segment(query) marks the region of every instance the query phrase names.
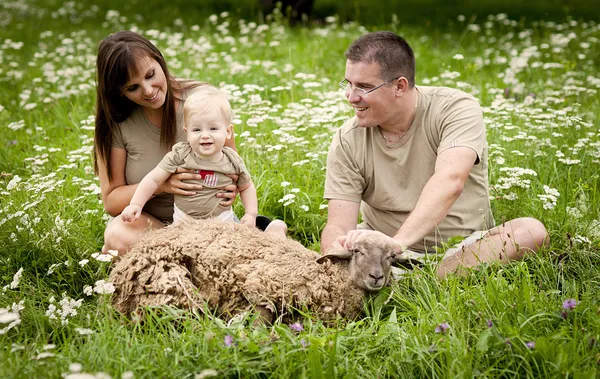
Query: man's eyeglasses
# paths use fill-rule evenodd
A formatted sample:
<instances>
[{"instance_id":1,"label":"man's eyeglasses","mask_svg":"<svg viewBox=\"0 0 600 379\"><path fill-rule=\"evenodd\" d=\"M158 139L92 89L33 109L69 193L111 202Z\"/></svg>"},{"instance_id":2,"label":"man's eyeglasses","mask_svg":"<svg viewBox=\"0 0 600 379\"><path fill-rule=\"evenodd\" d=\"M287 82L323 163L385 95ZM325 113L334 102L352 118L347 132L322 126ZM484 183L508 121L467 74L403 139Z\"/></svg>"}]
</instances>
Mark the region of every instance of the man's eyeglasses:
<instances>
[{"instance_id":1,"label":"man's eyeglasses","mask_svg":"<svg viewBox=\"0 0 600 379\"><path fill-rule=\"evenodd\" d=\"M400 78L401 77L397 77L389 80L371 89L366 89L359 87L353 87L351 83L347 80L345 79L340 82L339 85L346 93L347 94L349 94L354 91L358 91L359 96L365 96L373 92L381 87L394 81Z\"/></svg>"}]
</instances>

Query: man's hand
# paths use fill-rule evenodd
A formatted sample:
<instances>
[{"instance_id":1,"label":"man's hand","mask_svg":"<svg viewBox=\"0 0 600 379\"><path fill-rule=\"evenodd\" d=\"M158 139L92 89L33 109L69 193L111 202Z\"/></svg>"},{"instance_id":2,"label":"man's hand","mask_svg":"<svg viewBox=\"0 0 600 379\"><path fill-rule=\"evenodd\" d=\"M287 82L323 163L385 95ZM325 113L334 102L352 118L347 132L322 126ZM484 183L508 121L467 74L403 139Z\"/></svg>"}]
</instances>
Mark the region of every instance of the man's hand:
<instances>
[{"instance_id":1,"label":"man's hand","mask_svg":"<svg viewBox=\"0 0 600 379\"><path fill-rule=\"evenodd\" d=\"M125 223L133 222L137 221L141 215L142 209L143 208L138 205L132 204L126 207L121 214L121 218Z\"/></svg>"},{"instance_id":2,"label":"man's hand","mask_svg":"<svg viewBox=\"0 0 600 379\"><path fill-rule=\"evenodd\" d=\"M249 214L245 214L240 221L243 224L249 227L255 227L256 225L256 216Z\"/></svg>"},{"instance_id":3,"label":"man's hand","mask_svg":"<svg viewBox=\"0 0 600 379\"><path fill-rule=\"evenodd\" d=\"M336 242L342 246L347 249L353 249L355 243L365 240L367 238L374 239L377 241L381 241L381 245L384 246L388 245L390 246L394 246L398 254L400 254L406 250L406 246L402 244L402 242L390 237L383 233L378 231L368 230L351 230L345 236L341 236L337 237Z\"/></svg>"}]
</instances>

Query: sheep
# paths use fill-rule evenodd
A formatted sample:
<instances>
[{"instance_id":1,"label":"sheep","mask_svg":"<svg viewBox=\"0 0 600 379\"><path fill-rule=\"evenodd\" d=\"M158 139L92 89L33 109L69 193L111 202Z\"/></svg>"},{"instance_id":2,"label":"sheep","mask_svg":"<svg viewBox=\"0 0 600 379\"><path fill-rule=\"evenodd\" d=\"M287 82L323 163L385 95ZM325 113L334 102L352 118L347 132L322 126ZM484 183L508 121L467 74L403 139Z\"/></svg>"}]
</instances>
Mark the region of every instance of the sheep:
<instances>
[{"instance_id":1,"label":"sheep","mask_svg":"<svg viewBox=\"0 0 600 379\"><path fill-rule=\"evenodd\" d=\"M382 246L379 241L374 245L375 236L356 243L352 252L338 245L326 255L321 255L288 238L273 235L239 224L216 221L194 220L154 231L144 238L116 263L109 276L116 289L112 299L113 307L126 315L138 311L139 307L167 305L202 310L206 307L227 320L244 311L258 311L270 322L276 314L284 315L305 307L322 320L331 320L339 317L354 318L363 311L364 295L379 290L388 283L391 267L398 254L397 247L390 245Z\"/></svg>"}]
</instances>

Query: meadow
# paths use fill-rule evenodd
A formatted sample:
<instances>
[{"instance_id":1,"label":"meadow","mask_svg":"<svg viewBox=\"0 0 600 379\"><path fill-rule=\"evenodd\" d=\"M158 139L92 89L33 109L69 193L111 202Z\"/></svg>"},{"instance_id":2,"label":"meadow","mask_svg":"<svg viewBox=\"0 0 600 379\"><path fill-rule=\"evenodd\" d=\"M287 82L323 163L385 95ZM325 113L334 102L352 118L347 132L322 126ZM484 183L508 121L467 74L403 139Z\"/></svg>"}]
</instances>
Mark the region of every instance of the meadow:
<instances>
[{"instance_id":1,"label":"meadow","mask_svg":"<svg viewBox=\"0 0 600 379\"><path fill-rule=\"evenodd\" d=\"M152 8L153 0L118 9L114 4L91 5L86 2L4 0L0 10L0 377L130 378L137 377L441 377L597 377L600 363L600 130L600 24L597 19L565 16L550 20L512 17L502 12L478 17L460 13L441 24L407 23L390 12L389 19L367 24L334 16L292 27L278 11L268 17L252 17L237 11L210 13L165 12ZM258 190L260 213L285 220L291 236L316 251L327 214L327 202L322 199L326 153L333 133L353 113L337 83L344 77L344 50L357 37L371 30L391 30L405 37L416 52L418 85L456 87L477 97L484 109L489 150L490 195L496 223L524 215L538 218L549 228L551 247L516 264L483 266L463 277L436 278L434 265L413 272L367 303L364 318L324 324L308 314L296 324L255 325L252 313L232 323L179 309L148 310L141 322L133 323L110 307L109 258L99 254L106 220L91 157L94 125L96 48L99 40L122 28L141 32L161 49L174 76L208 81L227 91L236 112L235 130L238 149L249 167Z\"/></svg>"}]
</instances>

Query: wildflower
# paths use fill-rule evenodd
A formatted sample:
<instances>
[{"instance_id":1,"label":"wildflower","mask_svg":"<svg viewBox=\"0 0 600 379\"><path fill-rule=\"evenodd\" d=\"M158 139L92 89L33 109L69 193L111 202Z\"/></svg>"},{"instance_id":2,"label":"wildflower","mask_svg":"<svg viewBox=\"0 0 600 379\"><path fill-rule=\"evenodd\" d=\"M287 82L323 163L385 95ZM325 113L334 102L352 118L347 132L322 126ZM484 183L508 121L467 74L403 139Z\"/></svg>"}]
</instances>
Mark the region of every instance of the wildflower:
<instances>
[{"instance_id":1,"label":"wildflower","mask_svg":"<svg viewBox=\"0 0 600 379\"><path fill-rule=\"evenodd\" d=\"M230 346L234 345L234 340L233 336L229 335L226 335L224 338L224 343L226 347L232 347Z\"/></svg>"},{"instance_id":2,"label":"wildflower","mask_svg":"<svg viewBox=\"0 0 600 379\"><path fill-rule=\"evenodd\" d=\"M302 339L299 341L300 345L304 348L306 348L311 344L304 339Z\"/></svg>"},{"instance_id":3,"label":"wildflower","mask_svg":"<svg viewBox=\"0 0 600 379\"><path fill-rule=\"evenodd\" d=\"M59 317L62 325L67 325L69 322L68 317L73 317L77 315L77 310L81 305L84 299L75 300L70 298L65 294L63 294L63 297L59 303L58 302L59 307L56 306L54 297L50 298L50 303L46 312L45 313L47 317L51 320L57 320Z\"/></svg>"},{"instance_id":4,"label":"wildflower","mask_svg":"<svg viewBox=\"0 0 600 379\"><path fill-rule=\"evenodd\" d=\"M528 342L525 344L527 348L532 349L536 348L535 347L535 342L531 341L529 342Z\"/></svg>"},{"instance_id":5,"label":"wildflower","mask_svg":"<svg viewBox=\"0 0 600 379\"><path fill-rule=\"evenodd\" d=\"M10 312L6 309L2 308L0 310L0 324L10 323L19 319L20 318L19 313L15 312Z\"/></svg>"},{"instance_id":6,"label":"wildflower","mask_svg":"<svg viewBox=\"0 0 600 379\"><path fill-rule=\"evenodd\" d=\"M58 263L56 264L52 264L49 268L47 274L48 275L52 275L50 274L54 273L54 269L61 265L62 264Z\"/></svg>"},{"instance_id":7,"label":"wildflower","mask_svg":"<svg viewBox=\"0 0 600 379\"><path fill-rule=\"evenodd\" d=\"M290 329L297 332L300 332L304 330L303 326L299 323L297 322L295 323L290 325Z\"/></svg>"},{"instance_id":8,"label":"wildflower","mask_svg":"<svg viewBox=\"0 0 600 379\"><path fill-rule=\"evenodd\" d=\"M79 265L82 267L83 267L90 261L87 259L82 259L84 260L79 261Z\"/></svg>"},{"instance_id":9,"label":"wildflower","mask_svg":"<svg viewBox=\"0 0 600 379\"><path fill-rule=\"evenodd\" d=\"M435 329L435 333L439 333L443 334L450 328L449 324L444 322L444 323L439 324Z\"/></svg>"},{"instance_id":10,"label":"wildflower","mask_svg":"<svg viewBox=\"0 0 600 379\"><path fill-rule=\"evenodd\" d=\"M133 379L134 377L134 373L131 371L126 371L121 375L121 379Z\"/></svg>"},{"instance_id":11,"label":"wildflower","mask_svg":"<svg viewBox=\"0 0 600 379\"><path fill-rule=\"evenodd\" d=\"M22 181L22 178L17 175L15 175L8 184L6 188L6 189L10 191L11 190L20 182Z\"/></svg>"},{"instance_id":12,"label":"wildflower","mask_svg":"<svg viewBox=\"0 0 600 379\"><path fill-rule=\"evenodd\" d=\"M92 257L93 258L101 262L111 262L113 256L110 254L103 254L96 252L91 255Z\"/></svg>"},{"instance_id":13,"label":"wildflower","mask_svg":"<svg viewBox=\"0 0 600 379\"><path fill-rule=\"evenodd\" d=\"M32 359L39 360L46 358L53 357L54 355L53 353L45 352L39 354L34 358Z\"/></svg>"},{"instance_id":14,"label":"wildflower","mask_svg":"<svg viewBox=\"0 0 600 379\"><path fill-rule=\"evenodd\" d=\"M81 335L90 335L95 333L95 331L88 328L75 328L75 331Z\"/></svg>"},{"instance_id":15,"label":"wildflower","mask_svg":"<svg viewBox=\"0 0 600 379\"><path fill-rule=\"evenodd\" d=\"M12 347L10 352L12 353L16 351L24 350L25 348L25 346L19 345L13 343L12 346Z\"/></svg>"},{"instance_id":16,"label":"wildflower","mask_svg":"<svg viewBox=\"0 0 600 379\"><path fill-rule=\"evenodd\" d=\"M512 346L512 343L510 339L508 338L505 339L505 344L509 346Z\"/></svg>"},{"instance_id":17,"label":"wildflower","mask_svg":"<svg viewBox=\"0 0 600 379\"><path fill-rule=\"evenodd\" d=\"M567 310L571 310L575 308L577 304L577 301L574 299L566 299L563 303L562 305L563 309Z\"/></svg>"},{"instance_id":18,"label":"wildflower","mask_svg":"<svg viewBox=\"0 0 600 379\"><path fill-rule=\"evenodd\" d=\"M11 283L10 286L11 289L15 289L18 287L21 276L22 276L23 268L21 267L15 274Z\"/></svg>"},{"instance_id":19,"label":"wildflower","mask_svg":"<svg viewBox=\"0 0 600 379\"><path fill-rule=\"evenodd\" d=\"M88 286L84 286L83 291L86 296L92 296L93 292L93 288L91 286L87 285Z\"/></svg>"},{"instance_id":20,"label":"wildflower","mask_svg":"<svg viewBox=\"0 0 600 379\"><path fill-rule=\"evenodd\" d=\"M218 375L218 371L214 369L206 369L195 375L195 379L202 379L210 377L213 377Z\"/></svg>"},{"instance_id":21,"label":"wildflower","mask_svg":"<svg viewBox=\"0 0 600 379\"><path fill-rule=\"evenodd\" d=\"M486 323L488 328L492 328L493 326L493 321L491 320L487 320L487 322Z\"/></svg>"},{"instance_id":22,"label":"wildflower","mask_svg":"<svg viewBox=\"0 0 600 379\"><path fill-rule=\"evenodd\" d=\"M453 57L453 59L458 60L463 60L464 58L465 57L461 54L455 54Z\"/></svg>"},{"instance_id":23,"label":"wildflower","mask_svg":"<svg viewBox=\"0 0 600 379\"><path fill-rule=\"evenodd\" d=\"M95 292L99 294L110 294L114 293L115 289L114 285L112 283L104 281L105 280L99 280L95 282L94 291Z\"/></svg>"}]
</instances>

